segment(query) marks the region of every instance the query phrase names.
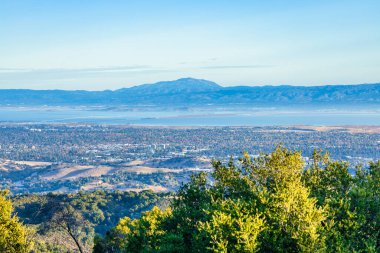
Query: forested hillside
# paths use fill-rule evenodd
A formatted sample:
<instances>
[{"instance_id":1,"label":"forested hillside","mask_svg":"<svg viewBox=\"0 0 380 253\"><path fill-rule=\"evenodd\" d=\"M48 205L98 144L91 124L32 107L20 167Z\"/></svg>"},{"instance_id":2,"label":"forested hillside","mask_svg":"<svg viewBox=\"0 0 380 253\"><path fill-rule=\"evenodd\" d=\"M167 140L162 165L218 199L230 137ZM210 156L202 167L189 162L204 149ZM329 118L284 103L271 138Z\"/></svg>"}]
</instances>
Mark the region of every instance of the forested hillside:
<instances>
[{"instance_id":1,"label":"forested hillside","mask_svg":"<svg viewBox=\"0 0 380 253\"><path fill-rule=\"evenodd\" d=\"M38 195L34 194L14 196L12 199L15 211L19 218L29 230L29 236L33 242L32 248L34 252L70 252L78 250L77 242L84 252L90 252L93 246L93 241L96 234L104 236L107 231L117 224L120 218L127 216L135 218L140 217L141 213L148 210L154 206L166 207L168 199L170 195L166 194L157 194L150 191L144 191L139 193L131 192L106 192L101 190L92 192L82 192L75 194L54 194Z\"/></svg>"}]
</instances>

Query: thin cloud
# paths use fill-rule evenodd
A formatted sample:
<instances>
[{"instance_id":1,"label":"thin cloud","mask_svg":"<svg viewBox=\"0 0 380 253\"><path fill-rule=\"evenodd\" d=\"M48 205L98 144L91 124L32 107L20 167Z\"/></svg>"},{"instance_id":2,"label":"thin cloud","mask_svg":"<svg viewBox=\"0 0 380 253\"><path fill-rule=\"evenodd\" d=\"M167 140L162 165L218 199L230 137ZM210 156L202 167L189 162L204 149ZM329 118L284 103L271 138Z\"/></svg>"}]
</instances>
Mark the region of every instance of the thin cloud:
<instances>
[{"instance_id":1,"label":"thin cloud","mask_svg":"<svg viewBox=\"0 0 380 253\"><path fill-rule=\"evenodd\" d=\"M0 68L0 74L26 73L34 73L38 74L51 73L93 73L116 72L136 72L141 71L141 72L154 70L156 69L152 67L143 65L145 66L118 66L104 67L82 68L50 68L42 69L44 68L39 69L27 68Z\"/></svg>"},{"instance_id":2,"label":"thin cloud","mask_svg":"<svg viewBox=\"0 0 380 253\"><path fill-rule=\"evenodd\" d=\"M245 69L262 68L269 68L274 66L272 65L218 65L216 66L203 66L199 68L204 69Z\"/></svg>"}]
</instances>

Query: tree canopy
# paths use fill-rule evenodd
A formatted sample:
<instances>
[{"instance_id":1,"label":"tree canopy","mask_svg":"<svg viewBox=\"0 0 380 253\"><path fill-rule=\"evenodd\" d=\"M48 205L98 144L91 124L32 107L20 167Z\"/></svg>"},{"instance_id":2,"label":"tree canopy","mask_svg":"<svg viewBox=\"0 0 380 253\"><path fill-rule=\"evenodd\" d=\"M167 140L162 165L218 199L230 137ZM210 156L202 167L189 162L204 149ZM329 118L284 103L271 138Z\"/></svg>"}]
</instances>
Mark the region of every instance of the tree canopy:
<instances>
[{"instance_id":1,"label":"tree canopy","mask_svg":"<svg viewBox=\"0 0 380 253\"><path fill-rule=\"evenodd\" d=\"M120 220L119 224L108 232L105 238L96 238L94 252L380 252L380 206L379 202L380 186L380 162L374 162L365 168L357 168L355 176L349 173L349 165L345 162L330 161L328 155L316 150L309 164L305 164L300 152L288 150L280 145L272 153L253 158L246 153L237 160L232 159L226 164L219 161L213 161L214 170L211 174L201 173L193 176L190 182L184 185L173 199L170 208L163 211L156 207L145 213L138 219L132 220L127 217Z\"/></svg>"}]
</instances>

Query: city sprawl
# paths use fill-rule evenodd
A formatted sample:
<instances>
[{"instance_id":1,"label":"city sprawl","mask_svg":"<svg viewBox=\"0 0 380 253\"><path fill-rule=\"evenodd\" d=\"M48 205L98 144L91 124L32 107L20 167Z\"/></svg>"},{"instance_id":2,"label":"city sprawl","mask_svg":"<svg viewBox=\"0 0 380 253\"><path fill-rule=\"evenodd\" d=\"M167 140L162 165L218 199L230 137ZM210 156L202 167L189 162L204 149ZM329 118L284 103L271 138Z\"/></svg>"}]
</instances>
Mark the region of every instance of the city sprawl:
<instances>
[{"instance_id":1,"label":"city sprawl","mask_svg":"<svg viewBox=\"0 0 380 253\"><path fill-rule=\"evenodd\" d=\"M175 190L196 171L210 171L212 158L226 161L232 156L239 156L245 151L254 156L262 152L270 152L276 145L281 144L290 149L301 150L306 164L314 149L323 149L329 152L332 159L349 161L352 165L366 165L369 161L380 159L380 136L379 129L375 127L308 127L304 126L290 127L142 127L76 124L45 124L41 125L25 124L1 124L0 129L0 188L11 188L12 193L74 192L101 189L129 191L138 191L150 189L158 192Z\"/></svg>"}]
</instances>

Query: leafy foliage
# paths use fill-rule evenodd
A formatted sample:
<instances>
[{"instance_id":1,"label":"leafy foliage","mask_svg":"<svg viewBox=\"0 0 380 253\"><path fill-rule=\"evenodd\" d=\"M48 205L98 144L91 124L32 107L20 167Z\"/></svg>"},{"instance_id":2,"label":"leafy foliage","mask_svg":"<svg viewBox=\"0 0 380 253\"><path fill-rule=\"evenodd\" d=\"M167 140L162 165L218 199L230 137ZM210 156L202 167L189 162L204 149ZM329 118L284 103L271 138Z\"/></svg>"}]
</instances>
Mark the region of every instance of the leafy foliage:
<instances>
[{"instance_id":1,"label":"leafy foliage","mask_svg":"<svg viewBox=\"0 0 380 253\"><path fill-rule=\"evenodd\" d=\"M358 168L355 176L349 173L349 165L344 162L331 161L328 155L316 150L308 167L304 163L300 152L288 150L279 145L271 154L262 154L256 158L252 158L246 153L238 160L231 159L229 163L224 164L219 161L213 161L214 172L210 175L203 173L193 176L190 182L182 187L172 201L170 208L164 211L155 208L143 214L141 218L133 220L127 217L120 220L119 224L108 232L105 238L98 238L95 242L95 252L379 252L380 210L379 198L380 188L380 162L370 164L369 168Z\"/></svg>"},{"instance_id":2,"label":"leafy foliage","mask_svg":"<svg viewBox=\"0 0 380 253\"><path fill-rule=\"evenodd\" d=\"M364 168L358 167L354 176L349 173L348 168L348 164L344 162L330 162L322 161L321 151L314 153L315 158L314 163L304 174L304 181L312 190L312 195L318 199L319 205L325 206L326 210L327 219L325 223L325 232L326 242L331 252L379 252L380 248L380 161L376 163L372 162L368 168Z\"/></svg>"},{"instance_id":3,"label":"leafy foliage","mask_svg":"<svg viewBox=\"0 0 380 253\"><path fill-rule=\"evenodd\" d=\"M0 191L0 252L8 253L18 252L22 253L23 252L28 252L29 247L29 243L27 242L26 233L26 228L19 221L18 217L13 215L13 207L11 202L8 198L8 191Z\"/></svg>"}]
</instances>

